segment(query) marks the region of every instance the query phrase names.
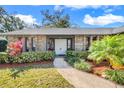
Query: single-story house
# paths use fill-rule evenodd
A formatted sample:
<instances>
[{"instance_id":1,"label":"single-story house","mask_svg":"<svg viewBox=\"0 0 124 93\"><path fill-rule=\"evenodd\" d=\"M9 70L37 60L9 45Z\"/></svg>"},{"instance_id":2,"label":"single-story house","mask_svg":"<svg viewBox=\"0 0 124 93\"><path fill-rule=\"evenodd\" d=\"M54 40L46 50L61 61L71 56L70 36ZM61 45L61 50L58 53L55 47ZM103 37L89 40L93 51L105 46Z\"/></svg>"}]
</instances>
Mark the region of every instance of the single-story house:
<instances>
[{"instance_id":1,"label":"single-story house","mask_svg":"<svg viewBox=\"0 0 124 93\"><path fill-rule=\"evenodd\" d=\"M98 40L104 37L104 36L118 34L124 33L124 27L118 27L116 28L49 28L31 29L27 29L16 31L9 32L0 34L0 36L5 36L8 40L9 42L13 42L18 40L19 39L23 39L23 51L40 51L51 50L55 50L56 54L61 55L61 54L65 54L66 51L70 49L77 50L87 50L92 42L95 40Z\"/></svg>"}]
</instances>

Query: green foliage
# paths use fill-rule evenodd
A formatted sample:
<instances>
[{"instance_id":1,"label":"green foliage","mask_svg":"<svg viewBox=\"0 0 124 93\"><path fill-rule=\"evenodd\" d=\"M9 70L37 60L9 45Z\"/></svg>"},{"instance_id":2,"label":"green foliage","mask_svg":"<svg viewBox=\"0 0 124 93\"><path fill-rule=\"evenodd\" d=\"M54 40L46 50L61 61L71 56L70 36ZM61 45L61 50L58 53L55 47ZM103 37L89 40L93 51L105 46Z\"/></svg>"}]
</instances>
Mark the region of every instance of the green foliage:
<instances>
[{"instance_id":1,"label":"green foliage","mask_svg":"<svg viewBox=\"0 0 124 93\"><path fill-rule=\"evenodd\" d=\"M80 58L76 57L69 57L71 58L67 58L67 62L71 65L73 66L75 62L80 62Z\"/></svg>"},{"instance_id":2,"label":"green foliage","mask_svg":"<svg viewBox=\"0 0 124 93\"><path fill-rule=\"evenodd\" d=\"M42 11L41 13L43 17L43 18L42 22L43 26L47 27L51 27L64 28L70 27L71 23L70 25L70 20L69 15L65 15L64 16L63 11L55 11L52 15L49 10L44 10L46 11Z\"/></svg>"},{"instance_id":3,"label":"green foliage","mask_svg":"<svg viewBox=\"0 0 124 93\"><path fill-rule=\"evenodd\" d=\"M86 59L88 55L88 52L86 51L67 51L66 54L66 58L67 62L75 68L81 70L89 72L91 71L91 65L85 62L86 61L81 59Z\"/></svg>"},{"instance_id":4,"label":"green foliage","mask_svg":"<svg viewBox=\"0 0 124 93\"><path fill-rule=\"evenodd\" d=\"M67 58L76 57L86 59L88 55L88 52L86 51L68 51L67 50L66 55Z\"/></svg>"},{"instance_id":5,"label":"green foliage","mask_svg":"<svg viewBox=\"0 0 124 93\"><path fill-rule=\"evenodd\" d=\"M23 21L22 21L18 18L14 16L8 14L4 8L0 7L0 24L1 22L0 32L6 32L13 31L19 29L23 29L25 24L24 23Z\"/></svg>"},{"instance_id":6,"label":"green foliage","mask_svg":"<svg viewBox=\"0 0 124 93\"><path fill-rule=\"evenodd\" d=\"M124 35L122 34L123 35L108 36L103 38L102 40L93 42L89 50L90 54L89 53L88 59L90 59L94 61L99 64L100 63L104 60L107 60L110 64L111 66L116 67L123 66L124 64L124 58L123 60L124 54L124 41L123 43L124 39Z\"/></svg>"},{"instance_id":7,"label":"green foliage","mask_svg":"<svg viewBox=\"0 0 124 93\"><path fill-rule=\"evenodd\" d=\"M20 73L27 70L31 69L31 67L27 67L23 68L25 67L21 67L19 68L14 68L10 69L11 74L10 75L13 79L17 79L15 78L19 77L19 73Z\"/></svg>"},{"instance_id":8,"label":"green foliage","mask_svg":"<svg viewBox=\"0 0 124 93\"><path fill-rule=\"evenodd\" d=\"M92 71L92 66L88 63L83 60L79 61L81 62L75 62L74 65L75 68L81 70L88 72Z\"/></svg>"},{"instance_id":9,"label":"green foliage","mask_svg":"<svg viewBox=\"0 0 124 93\"><path fill-rule=\"evenodd\" d=\"M5 52L7 48L7 44L8 44L7 40L3 39L0 39L0 52Z\"/></svg>"},{"instance_id":10,"label":"green foliage","mask_svg":"<svg viewBox=\"0 0 124 93\"><path fill-rule=\"evenodd\" d=\"M120 84L124 84L124 71L122 70L106 70L105 72L106 78Z\"/></svg>"},{"instance_id":11,"label":"green foliage","mask_svg":"<svg viewBox=\"0 0 124 93\"><path fill-rule=\"evenodd\" d=\"M0 58L1 62L6 63L26 63L40 61L46 61L53 60L55 56L55 53L51 51L48 51L44 52L23 52L22 54L15 56L9 56L6 54L0 54L1 55Z\"/></svg>"},{"instance_id":12,"label":"green foliage","mask_svg":"<svg viewBox=\"0 0 124 93\"><path fill-rule=\"evenodd\" d=\"M73 65L77 62L80 62L82 58L83 59L86 59L88 55L88 52L86 51L74 51L70 50L66 52L66 59L69 64L73 66L75 66Z\"/></svg>"},{"instance_id":13,"label":"green foliage","mask_svg":"<svg viewBox=\"0 0 124 93\"><path fill-rule=\"evenodd\" d=\"M4 52L0 52L0 63L7 63L8 61L8 54Z\"/></svg>"}]
</instances>

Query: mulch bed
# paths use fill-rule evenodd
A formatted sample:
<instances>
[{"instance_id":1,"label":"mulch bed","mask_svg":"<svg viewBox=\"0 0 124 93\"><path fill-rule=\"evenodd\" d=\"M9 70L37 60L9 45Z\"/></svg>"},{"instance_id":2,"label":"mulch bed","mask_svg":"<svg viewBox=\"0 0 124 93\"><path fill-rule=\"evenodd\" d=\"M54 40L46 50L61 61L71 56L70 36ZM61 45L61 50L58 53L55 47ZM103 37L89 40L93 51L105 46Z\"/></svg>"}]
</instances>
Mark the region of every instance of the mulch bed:
<instances>
[{"instance_id":1,"label":"mulch bed","mask_svg":"<svg viewBox=\"0 0 124 93\"><path fill-rule=\"evenodd\" d=\"M94 74L100 76L101 76L104 71L107 70L111 69L108 62L106 61L101 62L100 64L96 64L95 62L88 60L87 62L92 65L92 74Z\"/></svg>"},{"instance_id":2,"label":"mulch bed","mask_svg":"<svg viewBox=\"0 0 124 93\"><path fill-rule=\"evenodd\" d=\"M20 67L27 66L36 65L41 64L39 65L44 64L50 64L54 62L52 61L41 61L39 62L26 63L17 63L9 64L11 63L0 64L0 69L7 68L9 68Z\"/></svg>"}]
</instances>

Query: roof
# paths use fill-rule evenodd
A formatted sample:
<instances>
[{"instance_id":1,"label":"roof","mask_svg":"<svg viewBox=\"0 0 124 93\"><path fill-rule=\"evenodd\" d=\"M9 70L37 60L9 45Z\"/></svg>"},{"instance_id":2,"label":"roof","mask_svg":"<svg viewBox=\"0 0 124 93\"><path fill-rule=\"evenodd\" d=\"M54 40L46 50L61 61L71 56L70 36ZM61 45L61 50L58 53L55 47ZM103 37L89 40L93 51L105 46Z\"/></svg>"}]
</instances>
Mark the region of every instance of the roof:
<instances>
[{"instance_id":1,"label":"roof","mask_svg":"<svg viewBox=\"0 0 124 93\"><path fill-rule=\"evenodd\" d=\"M107 35L120 33L124 32L124 27L119 27L121 28L47 28L33 29L27 29L15 31L4 33L0 34L2 35L6 35L4 36L11 35Z\"/></svg>"}]
</instances>

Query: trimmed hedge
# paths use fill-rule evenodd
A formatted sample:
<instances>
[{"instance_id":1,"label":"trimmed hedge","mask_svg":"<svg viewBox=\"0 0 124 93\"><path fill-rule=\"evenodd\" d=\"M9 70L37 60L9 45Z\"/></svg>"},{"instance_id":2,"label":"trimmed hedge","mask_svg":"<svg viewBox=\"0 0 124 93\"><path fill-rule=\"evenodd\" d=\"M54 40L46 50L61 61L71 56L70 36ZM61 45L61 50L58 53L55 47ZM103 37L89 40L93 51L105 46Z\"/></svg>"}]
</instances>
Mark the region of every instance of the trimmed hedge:
<instances>
[{"instance_id":1,"label":"trimmed hedge","mask_svg":"<svg viewBox=\"0 0 124 93\"><path fill-rule=\"evenodd\" d=\"M40 61L46 61L53 60L55 55L55 53L51 51L48 51L44 52L24 52L21 54L17 56L8 56L8 54L4 54L0 53L0 63L26 63Z\"/></svg>"}]
</instances>

